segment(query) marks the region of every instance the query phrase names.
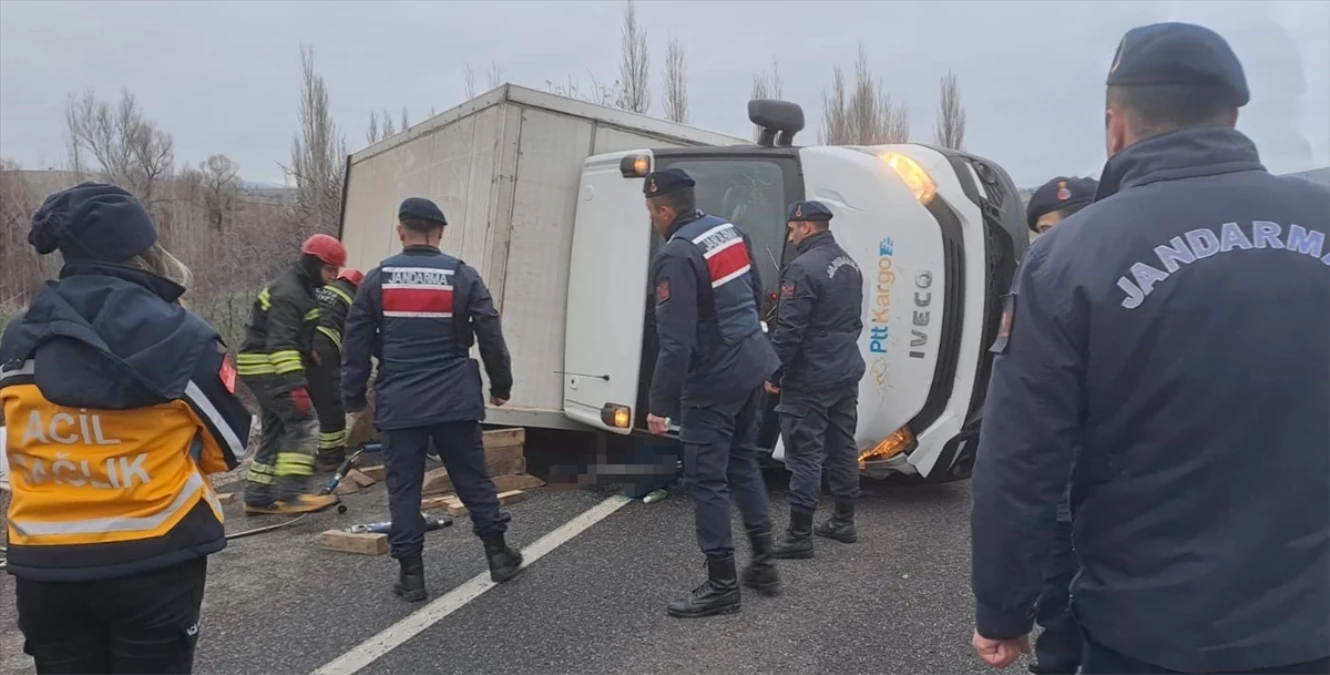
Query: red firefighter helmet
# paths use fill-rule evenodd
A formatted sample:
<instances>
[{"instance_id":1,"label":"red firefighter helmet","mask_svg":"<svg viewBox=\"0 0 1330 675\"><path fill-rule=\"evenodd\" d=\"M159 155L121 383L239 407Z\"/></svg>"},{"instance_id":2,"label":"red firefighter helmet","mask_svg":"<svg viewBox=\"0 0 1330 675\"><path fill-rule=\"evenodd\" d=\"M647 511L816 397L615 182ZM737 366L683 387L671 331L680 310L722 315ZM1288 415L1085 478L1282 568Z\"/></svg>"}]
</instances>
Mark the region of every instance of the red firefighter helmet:
<instances>
[{"instance_id":1,"label":"red firefighter helmet","mask_svg":"<svg viewBox=\"0 0 1330 675\"><path fill-rule=\"evenodd\" d=\"M342 270L338 277L340 279L344 279L356 286L360 285L363 279L363 273L357 269L351 268L347 268Z\"/></svg>"},{"instance_id":2,"label":"red firefighter helmet","mask_svg":"<svg viewBox=\"0 0 1330 675\"><path fill-rule=\"evenodd\" d=\"M301 247L302 253L316 257L325 264L339 268L345 265L347 258L347 253L342 243L335 238L325 234L315 234L306 240Z\"/></svg>"}]
</instances>

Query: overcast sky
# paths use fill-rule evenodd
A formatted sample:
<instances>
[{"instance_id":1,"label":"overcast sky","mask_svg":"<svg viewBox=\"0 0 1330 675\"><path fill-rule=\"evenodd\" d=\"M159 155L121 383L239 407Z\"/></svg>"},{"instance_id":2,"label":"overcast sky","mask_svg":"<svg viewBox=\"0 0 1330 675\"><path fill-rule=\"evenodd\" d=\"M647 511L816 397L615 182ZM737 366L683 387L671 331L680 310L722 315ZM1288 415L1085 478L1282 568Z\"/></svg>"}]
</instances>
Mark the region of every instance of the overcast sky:
<instances>
[{"instance_id":1,"label":"overcast sky","mask_svg":"<svg viewBox=\"0 0 1330 675\"><path fill-rule=\"evenodd\" d=\"M407 108L414 124L463 102L463 66L472 63L483 92L490 62L498 63L505 81L546 90L548 82L616 80L622 2L440 2L268 1L20 2L0 1L0 154L31 168L56 167L64 161L63 108L68 95L93 87L105 99L128 87L151 118L174 137L177 162L198 162L215 153L226 153L249 181L281 182L295 124L301 41L312 44L337 120L352 151L363 147L370 110ZM652 52L653 114L662 114L660 81L666 40L678 36L687 48L692 125L746 137L751 131L744 112L753 73L779 59L785 98L803 104L811 125L797 141L814 144L821 117L821 94L836 63L852 70L857 40L864 40L872 66L898 101L908 102L915 139L931 142L939 76L956 72L968 114L967 149L1002 163L1020 186L1034 186L1058 173L1097 174L1103 161L1103 81L1117 42L1129 27L1165 20L1191 21L1210 26L1227 37L1245 65L1254 100L1242 113L1239 128L1254 138L1268 168L1279 173L1330 165L1330 1L1118 2L831 2L639 2L638 4Z\"/></svg>"}]
</instances>

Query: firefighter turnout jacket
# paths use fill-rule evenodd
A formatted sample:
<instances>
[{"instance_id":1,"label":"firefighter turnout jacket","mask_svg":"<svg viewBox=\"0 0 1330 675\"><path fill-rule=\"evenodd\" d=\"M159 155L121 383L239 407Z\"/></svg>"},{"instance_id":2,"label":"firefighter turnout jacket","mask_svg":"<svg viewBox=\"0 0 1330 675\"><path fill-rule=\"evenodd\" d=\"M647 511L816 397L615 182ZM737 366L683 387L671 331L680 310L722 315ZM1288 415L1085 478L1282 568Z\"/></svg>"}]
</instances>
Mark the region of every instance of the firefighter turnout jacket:
<instances>
[{"instance_id":1,"label":"firefighter turnout jacket","mask_svg":"<svg viewBox=\"0 0 1330 675\"><path fill-rule=\"evenodd\" d=\"M310 354L313 336L318 326L320 312L316 292L318 285L306 268L300 263L294 263L259 293L253 305L251 315L237 359L237 371L243 377L274 376L282 382L282 389L287 391L307 386L304 360Z\"/></svg>"},{"instance_id":2,"label":"firefighter turnout jacket","mask_svg":"<svg viewBox=\"0 0 1330 675\"><path fill-rule=\"evenodd\" d=\"M342 333L348 311L357 292L357 286L347 279L339 278L317 289L316 294L319 310L319 317L316 331L327 338L340 354L342 350Z\"/></svg>"},{"instance_id":3,"label":"firefighter turnout jacket","mask_svg":"<svg viewBox=\"0 0 1330 675\"><path fill-rule=\"evenodd\" d=\"M48 282L24 315L10 323L0 340L0 401L7 424L12 493L8 525L8 569L13 575L37 581L73 582L112 579L167 567L224 549L223 512L206 474L233 470L243 454L252 418L234 394L235 376L216 330L175 303L184 289L159 277L118 265L67 263L59 281Z\"/></svg>"}]
</instances>

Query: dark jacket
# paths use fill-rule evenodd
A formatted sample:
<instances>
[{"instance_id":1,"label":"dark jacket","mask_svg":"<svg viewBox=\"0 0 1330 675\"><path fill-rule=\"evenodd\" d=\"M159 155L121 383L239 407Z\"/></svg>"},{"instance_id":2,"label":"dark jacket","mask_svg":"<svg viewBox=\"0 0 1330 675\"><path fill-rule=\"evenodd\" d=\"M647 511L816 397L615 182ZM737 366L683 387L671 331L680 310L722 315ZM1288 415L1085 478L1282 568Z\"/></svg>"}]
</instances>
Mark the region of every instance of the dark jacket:
<instances>
[{"instance_id":1,"label":"dark jacket","mask_svg":"<svg viewBox=\"0 0 1330 675\"><path fill-rule=\"evenodd\" d=\"M502 334L500 316L478 272L460 260L429 246L407 246L401 254L387 259L365 277L348 314L343 337L343 398L348 412L366 408L366 391L371 372L371 354L379 357L375 388L375 424L381 429L401 429L427 426L447 422L484 420L485 410L479 364L469 356L470 347L477 342L490 382L491 396L509 400L512 387L511 359Z\"/></svg>"},{"instance_id":2,"label":"dark jacket","mask_svg":"<svg viewBox=\"0 0 1330 675\"><path fill-rule=\"evenodd\" d=\"M857 385L865 371L865 364L857 344L862 330L863 280L858 266L836 242L830 230L807 237L797 246L799 254L786 268L781 279L777 321L772 333L771 342L782 364L772 381L791 393L805 391L812 392Z\"/></svg>"},{"instance_id":3,"label":"dark jacket","mask_svg":"<svg viewBox=\"0 0 1330 675\"><path fill-rule=\"evenodd\" d=\"M0 401L10 428L8 440L13 500L9 513L8 571L18 576L40 581L85 581L111 579L167 567L225 548L222 509L205 474L232 470L244 453L252 417L234 394L235 378L216 330L175 303L184 289L164 279L124 266L94 263L66 264L59 281L47 283L25 314L8 325L0 342Z\"/></svg>"},{"instance_id":4,"label":"dark jacket","mask_svg":"<svg viewBox=\"0 0 1330 675\"><path fill-rule=\"evenodd\" d=\"M1250 140L1232 128L1208 127L1172 132L1139 142L1111 159L1103 172L1098 200L1034 243L1017 275L1009 337L994 365L973 481L973 577L978 631L994 639L1027 632L1060 499L1077 448L1070 494L1075 546L1082 570L1073 590L1076 614L1094 641L1134 658L1181 672L1239 672L1318 659L1330 654L1330 432L1326 416L1330 400L1330 187L1266 173Z\"/></svg>"},{"instance_id":5,"label":"dark jacket","mask_svg":"<svg viewBox=\"0 0 1330 675\"><path fill-rule=\"evenodd\" d=\"M318 285L311 272L300 262L289 267L268 286L260 292L252 306L251 314L237 358L237 366L241 376L275 376L281 378L285 390L307 386L303 363L312 350L312 340L320 315L316 293Z\"/></svg>"},{"instance_id":6,"label":"dark jacket","mask_svg":"<svg viewBox=\"0 0 1330 675\"><path fill-rule=\"evenodd\" d=\"M652 262L651 277L655 295L655 316L659 350L650 389L650 413L679 420L681 405L703 406L748 395L775 371L779 363L760 326L757 309L760 285L747 237L738 228L699 211L678 217L667 232L667 241ZM727 239L719 245L732 247L724 256L714 253L709 260L702 250L716 241L675 235L701 228L701 236L722 224L734 229L721 234L727 237L737 232L738 242Z\"/></svg>"},{"instance_id":7,"label":"dark jacket","mask_svg":"<svg viewBox=\"0 0 1330 675\"><path fill-rule=\"evenodd\" d=\"M316 330L340 353L342 347L342 334L347 314L357 292L357 287L347 279L339 278L317 290L316 295L319 308L319 318Z\"/></svg>"}]
</instances>

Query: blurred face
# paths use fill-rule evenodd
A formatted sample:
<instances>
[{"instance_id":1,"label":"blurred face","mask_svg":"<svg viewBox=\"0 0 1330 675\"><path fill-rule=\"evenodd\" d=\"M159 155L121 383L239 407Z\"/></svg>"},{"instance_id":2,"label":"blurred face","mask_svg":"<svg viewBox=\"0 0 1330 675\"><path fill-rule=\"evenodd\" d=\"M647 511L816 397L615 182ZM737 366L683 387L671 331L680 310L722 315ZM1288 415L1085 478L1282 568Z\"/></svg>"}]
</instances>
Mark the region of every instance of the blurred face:
<instances>
[{"instance_id":1,"label":"blurred face","mask_svg":"<svg viewBox=\"0 0 1330 675\"><path fill-rule=\"evenodd\" d=\"M340 268L324 264L321 269L321 276L322 280L325 285L335 280L340 272Z\"/></svg>"},{"instance_id":2,"label":"blurred face","mask_svg":"<svg viewBox=\"0 0 1330 675\"><path fill-rule=\"evenodd\" d=\"M815 233L814 227L811 222L803 221L790 221L787 225L788 241L796 246L808 237Z\"/></svg>"},{"instance_id":3,"label":"blurred face","mask_svg":"<svg viewBox=\"0 0 1330 675\"><path fill-rule=\"evenodd\" d=\"M1036 221L1035 226L1037 233L1041 235L1047 232L1063 221L1063 217L1060 211L1053 211L1040 216Z\"/></svg>"},{"instance_id":4,"label":"blurred face","mask_svg":"<svg viewBox=\"0 0 1330 675\"><path fill-rule=\"evenodd\" d=\"M649 197L646 201L646 205L653 227L663 235L667 232L670 225L675 219L677 215L672 207L668 206L661 200Z\"/></svg>"}]
</instances>

